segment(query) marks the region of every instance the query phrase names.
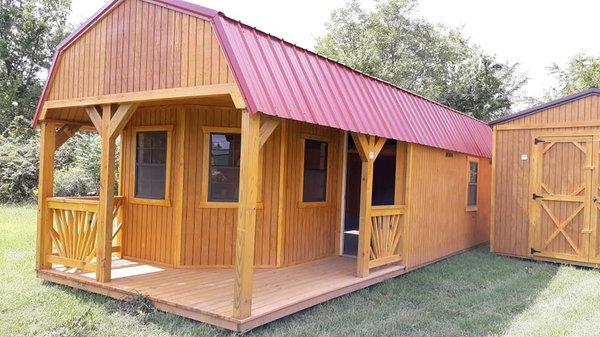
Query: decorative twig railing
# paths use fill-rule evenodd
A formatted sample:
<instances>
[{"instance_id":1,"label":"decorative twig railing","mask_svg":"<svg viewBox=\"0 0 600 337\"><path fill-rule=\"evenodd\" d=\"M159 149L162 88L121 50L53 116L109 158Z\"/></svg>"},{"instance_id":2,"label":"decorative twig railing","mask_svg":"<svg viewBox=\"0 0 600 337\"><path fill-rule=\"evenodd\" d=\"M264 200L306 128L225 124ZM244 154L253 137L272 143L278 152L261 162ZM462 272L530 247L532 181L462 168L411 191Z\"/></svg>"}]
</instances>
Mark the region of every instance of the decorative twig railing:
<instances>
[{"instance_id":1,"label":"decorative twig railing","mask_svg":"<svg viewBox=\"0 0 600 337\"><path fill-rule=\"evenodd\" d=\"M404 216L406 212L406 205L394 205L392 206L373 206L371 209L371 238L369 268L372 268L400 261L402 260L401 252L404 221Z\"/></svg>"},{"instance_id":2,"label":"decorative twig railing","mask_svg":"<svg viewBox=\"0 0 600 337\"><path fill-rule=\"evenodd\" d=\"M97 197L55 197L45 200L51 216L51 221L49 228L52 244L52 254L47 257L49 262L88 271L96 271L95 259L96 249L97 214L99 201ZM119 211L123 201L122 197L114 197L113 244L122 227L122 222L119 216ZM113 251L120 251L121 246L113 246Z\"/></svg>"}]
</instances>

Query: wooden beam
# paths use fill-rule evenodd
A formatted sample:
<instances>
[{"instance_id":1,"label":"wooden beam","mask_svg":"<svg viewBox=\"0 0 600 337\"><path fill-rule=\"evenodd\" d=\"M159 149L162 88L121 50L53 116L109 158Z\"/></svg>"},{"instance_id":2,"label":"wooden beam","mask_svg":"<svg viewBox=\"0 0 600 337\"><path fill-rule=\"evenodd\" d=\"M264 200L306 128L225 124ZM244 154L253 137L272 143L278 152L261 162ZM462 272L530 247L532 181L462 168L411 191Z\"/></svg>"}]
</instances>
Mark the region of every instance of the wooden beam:
<instances>
[{"instance_id":1,"label":"wooden beam","mask_svg":"<svg viewBox=\"0 0 600 337\"><path fill-rule=\"evenodd\" d=\"M280 123L279 119L277 119L270 117L263 117L261 121L260 133L259 137L260 141L260 147L262 148L267 141L276 129Z\"/></svg>"},{"instance_id":2,"label":"wooden beam","mask_svg":"<svg viewBox=\"0 0 600 337\"><path fill-rule=\"evenodd\" d=\"M97 233L96 242L97 264L96 279L100 282L110 282L111 278L112 242L112 232L114 201L115 165L115 138L110 136L111 109L110 105L102 105L101 153L100 174L100 188L97 221Z\"/></svg>"},{"instance_id":3,"label":"wooden beam","mask_svg":"<svg viewBox=\"0 0 600 337\"><path fill-rule=\"evenodd\" d=\"M95 106L86 106L85 109L92 123L96 129L97 132L101 134L102 132L102 119L101 114Z\"/></svg>"},{"instance_id":4,"label":"wooden beam","mask_svg":"<svg viewBox=\"0 0 600 337\"><path fill-rule=\"evenodd\" d=\"M276 252L277 250L276 261L277 267L280 267L283 263L283 237L285 222L285 200L286 192L285 186L287 150L287 136L288 124L286 120L281 120L280 142L279 165L278 201L277 226L277 241Z\"/></svg>"},{"instance_id":5,"label":"wooden beam","mask_svg":"<svg viewBox=\"0 0 600 337\"><path fill-rule=\"evenodd\" d=\"M64 124L56 133L56 138L55 145L56 149L58 149L71 137L81 128L81 125L75 124Z\"/></svg>"},{"instance_id":6,"label":"wooden beam","mask_svg":"<svg viewBox=\"0 0 600 337\"><path fill-rule=\"evenodd\" d=\"M369 275L369 271L371 231L371 216L372 196L373 174L374 160L362 161L361 170L361 191L360 204L359 227L359 235L357 257L357 277L365 277Z\"/></svg>"},{"instance_id":7,"label":"wooden beam","mask_svg":"<svg viewBox=\"0 0 600 337\"><path fill-rule=\"evenodd\" d=\"M41 131L40 138L40 152L39 171L38 194L37 221L36 252L36 270L51 268L51 264L46 257L52 253L50 230L52 220L52 216L46 204L46 199L53 196L54 176L54 167L56 144L55 146L56 136L55 124L43 122L40 126Z\"/></svg>"},{"instance_id":8,"label":"wooden beam","mask_svg":"<svg viewBox=\"0 0 600 337\"><path fill-rule=\"evenodd\" d=\"M252 296L252 287L254 263L254 248L256 217L256 208L258 197L258 190L260 139L260 117L258 113L252 114L242 111L240 170L239 189L239 202L237 220L236 238L234 295L233 302L233 318L243 319L251 316Z\"/></svg>"},{"instance_id":9,"label":"wooden beam","mask_svg":"<svg viewBox=\"0 0 600 337\"><path fill-rule=\"evenodd\" d=\"M85 107L93 105L118 104L127 103L137 103L198 98L207 98L217 96L230 95L236 108L241 109L245 108L245 103L239 90L236 84L221 84L197 86L193 87L177 88L155 90L103 95L92 97L79 98L60 100L51 100L45 102L41 118L42 120L45 116L45 112L50 109L74 107Z\"/></svg>"},{"instance_id":10,"label":"wooden beam","mask_svg":"<svg viewBox=\"0 0 600 337\"><path fill-rule=\"evenodd\" d=\"M116 139L120 132L121 132L136 110L139 104L140 103L124 103L119 106L110 121L109 132L110 137Z\"/></svg>"},{"instance_id":11,"label":"wooden beam","mask_svg":"<svg viewBox=\"0 0 600 337\"><path fill-rule=\"evenodd\" d=\"M175 132L176 136L176 154L175 158L176 162L175 169L174 196L174 217L173 250L173 260L175 267L181 266L181 260L183 215L185 211L184 204L185 177L184 173L185 167L185 144L186 122L186 112L184 107L179 107L177 111L177 123Z\"/></svg>"}]
</instances>

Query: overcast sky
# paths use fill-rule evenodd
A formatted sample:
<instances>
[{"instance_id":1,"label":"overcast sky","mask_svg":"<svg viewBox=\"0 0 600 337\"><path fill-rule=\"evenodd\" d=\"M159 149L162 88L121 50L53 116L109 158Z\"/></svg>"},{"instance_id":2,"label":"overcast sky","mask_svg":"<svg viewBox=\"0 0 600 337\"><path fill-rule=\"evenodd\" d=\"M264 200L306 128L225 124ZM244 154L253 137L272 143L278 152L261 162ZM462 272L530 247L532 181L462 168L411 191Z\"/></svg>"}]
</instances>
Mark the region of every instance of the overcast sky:
<instances>
[{"instance_id":1,"label":"overcast sky","mask_svg":"<svg viewBox=\"0 0 600 337\"><path fill-rule=\"evenodd\" d=\"M525 93L533 97L540 97L545 90L553 84L553 79L548 74L547 68L554 63L564 64L574 55L581 52L600 56L600 44L598 40L598 13L600 13L600 1L590 0L573 0L569 1L551 0L505 0L501 1L469 0L420 0L419 15L431 22L444 24L453 27L462 27L464 34L490 54L496 55L500 60L520 63L521 69L530 79ZM348 0L312 0L292 1L270 0L187 0L221 11L230 16L288 41L309 49L313 49L315 37L324 34L324 25L333 9L344 5ZM94 14L106 1L102 0L73 0L73 13L71 21L77 24ZM366 6L373 6L373 0L361 0Z\"/></svg>"}]
</instances>

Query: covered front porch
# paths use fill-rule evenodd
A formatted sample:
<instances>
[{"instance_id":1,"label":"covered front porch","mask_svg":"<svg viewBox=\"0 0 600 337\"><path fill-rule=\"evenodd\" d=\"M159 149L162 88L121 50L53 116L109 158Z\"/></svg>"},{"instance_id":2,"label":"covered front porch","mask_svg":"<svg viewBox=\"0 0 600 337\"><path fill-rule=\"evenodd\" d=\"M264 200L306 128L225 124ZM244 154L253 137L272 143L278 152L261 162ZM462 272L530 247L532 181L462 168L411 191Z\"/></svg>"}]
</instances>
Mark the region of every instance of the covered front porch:
<instances>
[{"instance_id":1,"label":"covered front porch","mask_svg":"<svg viewBox=\"0 0 600 337\"><path fill-rule=\"evenodd\" d=\"M368 276L361 278L356 278L356 258L342 256L335 256L293 266L273 269L256 269L253 278L252 305L251 315L244 319L234 318L233 307L234 269L201 269L175 268L137 262L129 260L114 258L112 262L111 275L111 282L105 283L97 281L95 271L86 271L60 266L38 271L38 276L49 281L117 298L126 298L132 296L147 296L159 310L176 314L235 331L245 331L331 299L366 287L404 273L405 267L398 265L390 265L372 269Z\"/></svg>"}]
</instances>

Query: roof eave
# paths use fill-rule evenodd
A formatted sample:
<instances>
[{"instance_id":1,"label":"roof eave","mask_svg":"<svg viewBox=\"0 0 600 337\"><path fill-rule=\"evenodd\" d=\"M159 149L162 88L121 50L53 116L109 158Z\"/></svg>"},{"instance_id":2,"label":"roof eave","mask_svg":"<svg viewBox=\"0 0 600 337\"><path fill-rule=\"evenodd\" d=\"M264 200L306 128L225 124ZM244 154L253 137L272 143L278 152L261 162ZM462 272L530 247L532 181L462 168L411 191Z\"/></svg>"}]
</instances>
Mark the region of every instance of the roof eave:
<instances>
[{"instance_id":1,"label":"roof eave","mask_svg":"<svg viewBox=\"0 0 600 337\"><path fill-rule=\"evenodd\" d=\"M501 117L488 123L489 126L493 126L499 124L507 122L527 116L552 107L568 103L588 96L595 95L600 95L600 88L590 88L590 89L567 96L553 101L538 105L522 111L516 113Z\"/></svg>"}]
</instances>

